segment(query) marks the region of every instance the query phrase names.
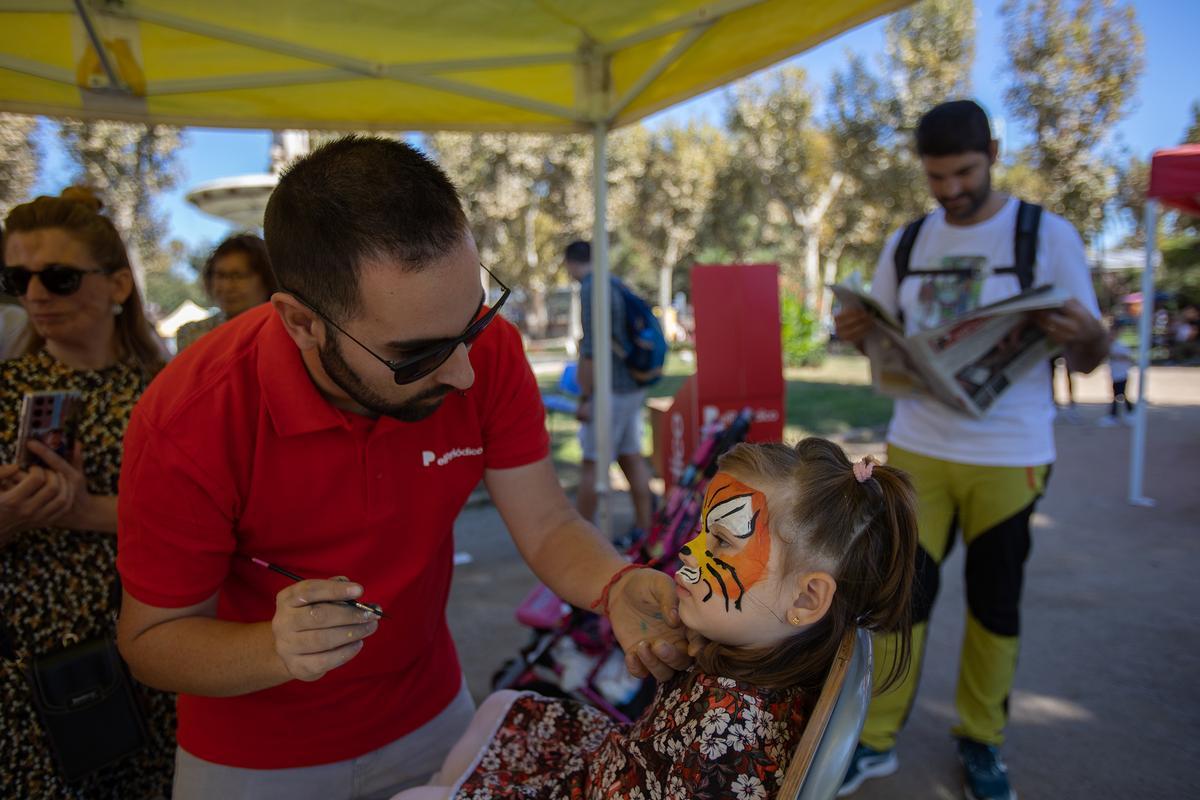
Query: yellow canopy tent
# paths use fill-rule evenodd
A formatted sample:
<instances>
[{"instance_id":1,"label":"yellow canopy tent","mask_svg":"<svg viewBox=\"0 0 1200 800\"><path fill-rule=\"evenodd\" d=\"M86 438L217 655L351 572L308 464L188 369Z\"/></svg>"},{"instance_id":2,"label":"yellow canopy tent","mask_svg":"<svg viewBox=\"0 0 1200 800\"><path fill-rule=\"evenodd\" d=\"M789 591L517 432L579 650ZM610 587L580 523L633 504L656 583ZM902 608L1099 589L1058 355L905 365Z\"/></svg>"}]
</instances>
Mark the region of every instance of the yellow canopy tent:
<instances>
[{"instance_id":1,"label":"yellow canopy tent","mask_svg":"<svg viewBox=\"0 0 1200 800\"><path fill-rule=\"evenodd\" d=\"M419 130L514 130L593 133L594 139L596 211L593 255L598 287L593 302L596 341L609 340L605 191L605 142L607 130L631 122L795 54L912 0L394 0L0 0L0 111L221 127ZM608 420L610 352L597 348L595 416ZM611 452L606 425L597 425L597 452L601 464ZM607 470L597 470L601 498L607 490Z\"/></svg>"}]
</instances>

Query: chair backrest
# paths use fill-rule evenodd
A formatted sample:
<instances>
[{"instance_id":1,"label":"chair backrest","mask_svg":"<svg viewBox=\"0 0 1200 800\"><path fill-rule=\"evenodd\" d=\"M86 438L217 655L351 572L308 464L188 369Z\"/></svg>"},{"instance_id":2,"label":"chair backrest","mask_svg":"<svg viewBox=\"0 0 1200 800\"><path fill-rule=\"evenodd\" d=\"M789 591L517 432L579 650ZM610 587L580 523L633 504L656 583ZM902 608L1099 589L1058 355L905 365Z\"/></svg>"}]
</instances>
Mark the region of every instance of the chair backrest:
<instances>
[{"instance_id":1,"label":"chair backrest","mask_svg":"<svg viewBox=\"0 0 1200 800\"><path fill-rule=\"evenodd\" d=\"M578 367L577 362L568 362L565 366L559 382L559 390L566 395L574 396L578 396L581 390L578 381Z\"/></svg>"},{"instance_id":2,"label":"chair backrest","mask_svg":"<svg viewBox=\"0 0 1200 800\"><path fill-rule=\"evenodd\" d=\"M841 785L862 730L871 696L872 684L872 650L870 633L863 629L858 628L848 631L841 643L816 705L790 763L778 796L780 800L832 800Z\"/></svg>"}]
</instances>

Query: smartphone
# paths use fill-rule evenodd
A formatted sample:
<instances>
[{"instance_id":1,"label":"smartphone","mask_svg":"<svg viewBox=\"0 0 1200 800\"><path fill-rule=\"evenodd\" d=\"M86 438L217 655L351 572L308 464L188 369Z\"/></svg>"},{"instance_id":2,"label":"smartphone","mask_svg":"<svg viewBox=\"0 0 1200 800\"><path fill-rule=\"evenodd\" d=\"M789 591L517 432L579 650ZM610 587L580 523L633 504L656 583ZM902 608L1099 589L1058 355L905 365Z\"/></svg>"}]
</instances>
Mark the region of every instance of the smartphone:
<instances>
[{"instance_id":1,"label":"smartphone","mask_svg":"<svg viewBox=\"0 0 1200 800\"><path fill-rule=\"evenodd\" d=\"M16 446L16 462L21 469L26 470L33 465L46 466L43 461L27 448L27 442L36 440L46 445L65 460L70 461L73 456L83 404L82 394L71 391L43 391L25 394L22 400Z\"/></svg>"}]
</instances>

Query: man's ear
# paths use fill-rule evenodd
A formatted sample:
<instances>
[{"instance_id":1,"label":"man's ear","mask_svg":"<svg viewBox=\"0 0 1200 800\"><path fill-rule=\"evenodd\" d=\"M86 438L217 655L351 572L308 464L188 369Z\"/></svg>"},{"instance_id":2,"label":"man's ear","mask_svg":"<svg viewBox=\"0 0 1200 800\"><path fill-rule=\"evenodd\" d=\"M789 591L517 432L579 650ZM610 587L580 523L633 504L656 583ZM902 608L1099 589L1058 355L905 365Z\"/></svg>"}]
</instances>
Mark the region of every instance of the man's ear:
<instances>
[{"instance_id":1,"label":"man's ear","mask_svg":"<svg viewBox=\"0 0 1200 800\"><path fill-rule=\"evenodd\" d=\"M289 294L281 292L275 292L269 301L278 314L288 333L301 351L317 350L323 343L326 335L324 323L309 309Z\"/></svg>"},{"instance_id":2,"label":"man's ear","mask_svg":"<svg viewBox=\"0 0 1200 800\"><path fill-rule=\"evenodd\" d=\"M836 581L830 574L820 571L807 573L799 577L796 586L796 596L788 613L788 622L798 627L805 627L819 622L828 611L837 588Z\"/></svg>"},{"instance_id":3,"label":"man's ear","mask_svg":"<svg viewBox=\"0 0 1200 800\"><path fill-rule=\"evenodd\" d=\"M988 153L989 165L993 166L998 162L999 148L999 139L992 139L989 144Z\"/></svg>"}]
</instances>

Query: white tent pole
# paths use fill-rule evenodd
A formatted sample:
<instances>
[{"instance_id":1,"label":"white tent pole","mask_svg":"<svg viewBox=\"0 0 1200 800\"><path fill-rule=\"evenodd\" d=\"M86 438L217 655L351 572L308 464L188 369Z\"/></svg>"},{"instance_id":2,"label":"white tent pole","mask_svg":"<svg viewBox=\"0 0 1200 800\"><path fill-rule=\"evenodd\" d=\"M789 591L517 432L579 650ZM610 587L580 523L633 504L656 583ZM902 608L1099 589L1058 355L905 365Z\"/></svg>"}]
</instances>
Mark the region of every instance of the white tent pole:
<instances>
[{"instance_id":1,"label":"white tent pole","mask_svg":"<svg viewBox=\"0 0 1200 800\"><path fill-rule=\"evenodd\" d=\"M611 541L613 533L609 493L609 470L612 459L611 423L612 415L612 364L610 294L607 224L607 123L602 120L594 124L593 135L594 227L592 239L592 331L594 378L593 385L593 427L595 434L596 458L595 488L597 496L598 528Z\"/></svg>"},{"instance_id":2,"label":"white tent pole","mask_svg":"<svg viewBox=\"0 0 1200 800\"><path fill-rule=\"evenodd\" d=\"M1146 234L1145 263L1142 279L1142 310L1139 327L1138 380L1138 397L1131 439L1131 460L1129 486L1129 504L1137 506L1150 507L1156 504L1154 500L1143 495L1143 486L1148 403L1148 374L1155 307L1154 266L1157 247L1156 241L1157 227L1157 202L1148 198L1145 207L1144 218Z\"/></svg>"}]
</instances>

